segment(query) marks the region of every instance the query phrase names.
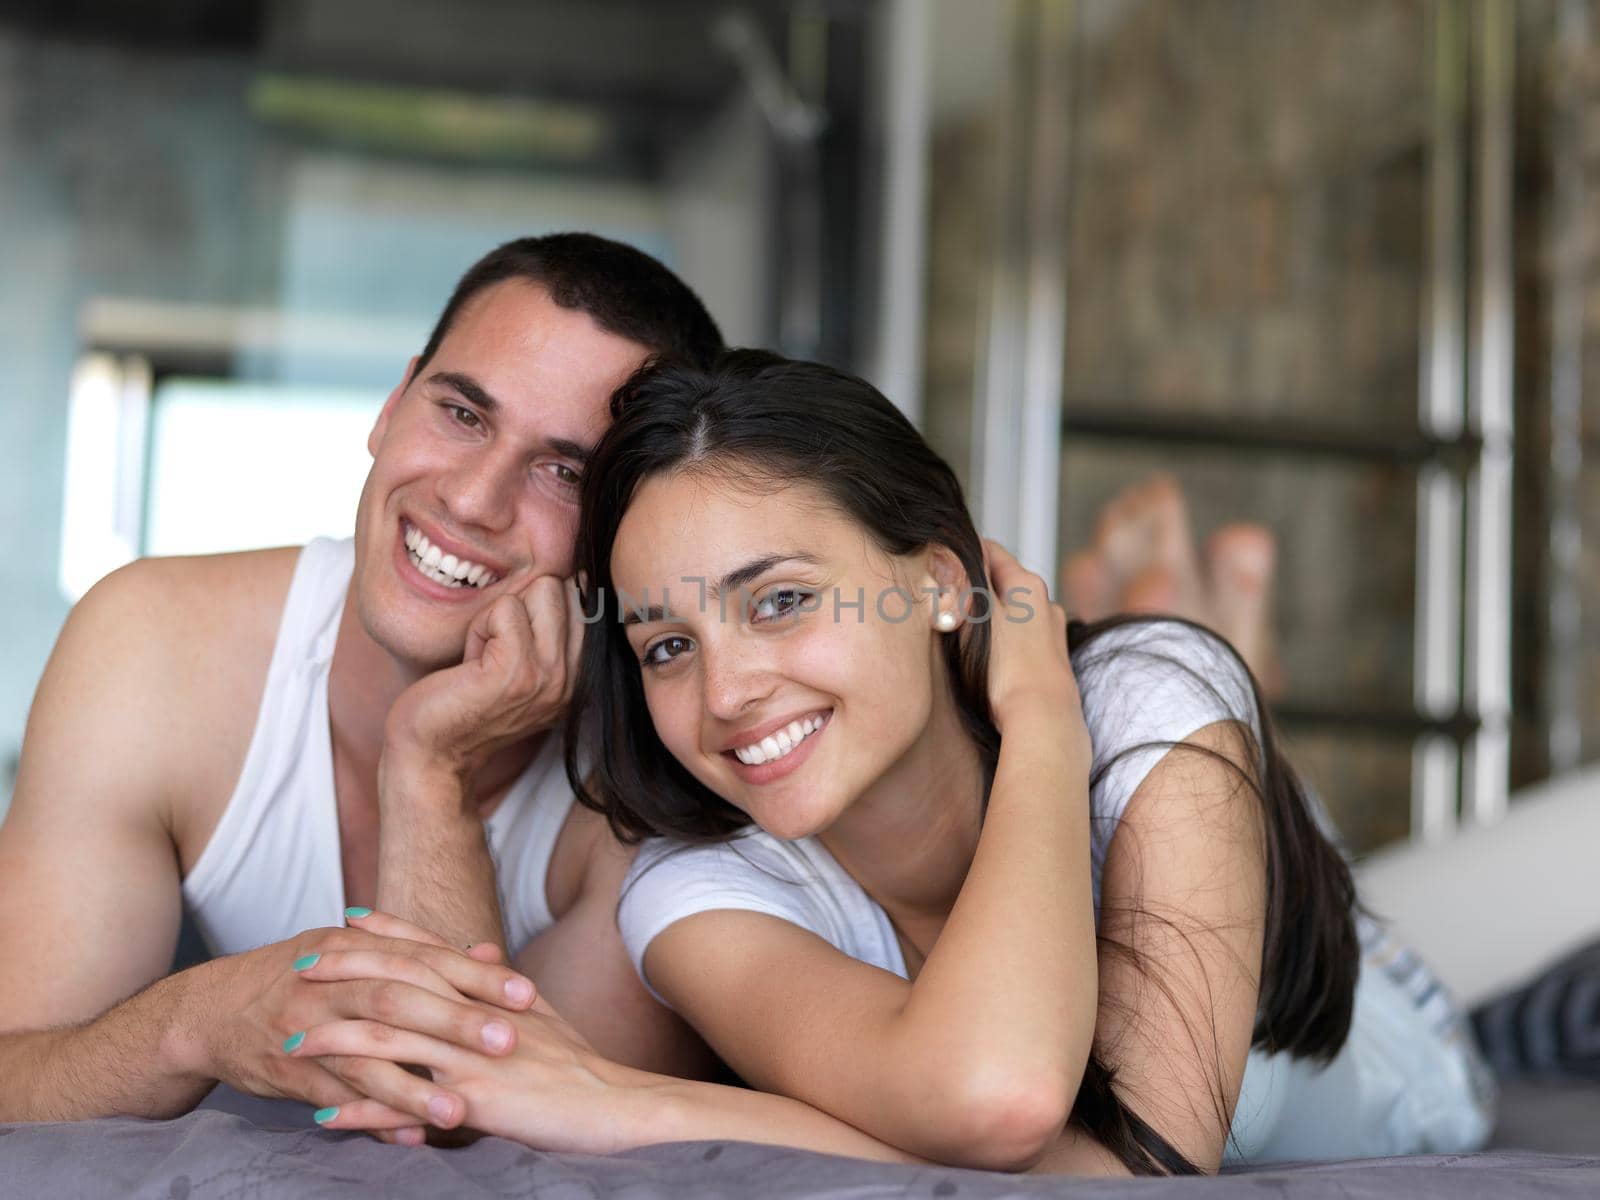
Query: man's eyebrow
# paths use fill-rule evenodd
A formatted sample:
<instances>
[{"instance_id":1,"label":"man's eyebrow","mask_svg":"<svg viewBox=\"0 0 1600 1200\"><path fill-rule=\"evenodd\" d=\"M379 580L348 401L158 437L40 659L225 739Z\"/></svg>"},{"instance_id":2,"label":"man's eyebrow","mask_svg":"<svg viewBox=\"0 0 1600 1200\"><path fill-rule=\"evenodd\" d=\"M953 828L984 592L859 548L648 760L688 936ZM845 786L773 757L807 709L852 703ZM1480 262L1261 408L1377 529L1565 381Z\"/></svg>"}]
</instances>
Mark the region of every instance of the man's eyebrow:
<instances>
[{"instance_id":1,"label":"man's eyebrow","mask_svg":"<svg viewBox=\"0 0 1600 1200\"><path fill-rule=\"evenodd\" d=\"M720 599L730 593L738 591L776 566L789 562L798 562L820 566L820 560L814 556L803 552L795 551L767 555L749 562L727 573L721 580L712 583L705 594ZM623 599L623 625L663 622L672 619L664 605L647 605ZM685 577L685 585L705 584L698 577ZM645 600L647 595L638 599Z\"/></svg>"},{"instance_id":2,"label":"man's eyebrow","mask_svg":"<svg viewBox=\"0 0 1600 1200\"><path fill-rule=\"evenodd\" d=\"M496 412L500 406L498 401L492 396L471 376L458 372L442 371L431 374L426 382L446 385L486 412Z\"/></svg>"},{"instance_id":3,"label":"man's eyebrow","mask_svg":"<svg viewBox=\"0 0 1600 1200\"><path fill-rule=\"evenodd\" d=\"M500 402L491 395L471 376L458 372L443 371L430 374L427 383L444 385L452 389L486 413L493 414L501 408ZM571 459L580 465L586 465L592 455L593 447L565 438L547 438L546 443L551 450L560 455Z\"/></svg>"},{"instance_id":4,"label":"man's eyebrow","mask_svg":"<svg viewBox=\"0 0 1600 1200\"><path fill-rule=\"evenodd\" d=\"M581 465L587 465L592 454L593 448L564 438L549 438L546 443L555 453L571 459Z\"/></svg>"}]
</instances>

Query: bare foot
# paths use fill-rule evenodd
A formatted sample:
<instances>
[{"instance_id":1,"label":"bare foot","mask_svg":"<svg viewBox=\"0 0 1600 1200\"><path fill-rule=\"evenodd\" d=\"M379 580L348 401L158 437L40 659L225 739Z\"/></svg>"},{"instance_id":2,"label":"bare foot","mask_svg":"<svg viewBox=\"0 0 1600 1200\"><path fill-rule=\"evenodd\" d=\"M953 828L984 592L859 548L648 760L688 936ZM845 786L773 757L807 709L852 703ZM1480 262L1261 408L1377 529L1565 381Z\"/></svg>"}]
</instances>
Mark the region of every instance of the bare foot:
<instances>
[{"instance_id":1,"label":"bare foot","mask_svg":"<svg viewBox=\"0 0 1600 1200\"><path fill-rule=\"evenodd\" d=\"M1182 492L1170 477L1159 476L1121 492L1099 513L1093 545L1069 558L1062 571L1062 596L1073 615L1094 621L1121 612L1163 612L1200 620L1207 611L1206 591Z\"/></svg>"},{"instance_id":2,"label":"bare foot","mask_svg":"<svg viewBox=\"0 0 1600 1200\"><path fill-rule=\"evenodd\" d=\"M1219 529L1208 542L1203 565L1197 552L1182 491L1170 477L1160 476L1119 493L1100 513L1093 546L1071 556L1063 567L1061 579L1063 601L1071 614L1092 621L1122 612L1179 616L1212 628L1235 646L1268 695L1282 694L1284 680L1272 630L1272 594L1277 550L1272 533L1258 524L1234 523Z\"/></svg>"},{"instance_id":3,"label":"bare foot","mask_svg":"<svg viewBox=\"0 0 1600 1200\"><path fill-rule=\"evenodd\" d=\"M1159 610L1184 614L1205 608L1205 592L1184 496L1174 480L1159 475L1120 494L1104 509L1097 524L1096 545L1106 560L1120 602L1117 611L1127 611L1130 589L1149 596L1145 603L1160 605Z\"/></svg>"},{"instance_id":4,"label":"bare foot","mask_svg":"<svg viewBox=\"0 0 1600 1200\"><path fill-rule=\"evenodd\" d=\"M1070 556L1062 568L1061 582L1063 602L1072 615L1088 621L1098 620L1117 611L1120 598L1117 583L1103 554L1096 548L1089 548Z\"/></svg>"},{"instance_id":5,"label":"bare foot","mask_svg":"<svg viewBox=\"0 0 1600 1200\"><path fill-rule=\"evenodd\" d=\"M1283 694L1286 682L1282 664L1278 656L1273 621L1273 587L1276 565L1276 541L1271 531L1261 525L1240 522L1227 525L1214 532L1206 546L1207 573L1210 585L1211 627L1232 643L1269 697Z\"/></svg>"}]
</instances>

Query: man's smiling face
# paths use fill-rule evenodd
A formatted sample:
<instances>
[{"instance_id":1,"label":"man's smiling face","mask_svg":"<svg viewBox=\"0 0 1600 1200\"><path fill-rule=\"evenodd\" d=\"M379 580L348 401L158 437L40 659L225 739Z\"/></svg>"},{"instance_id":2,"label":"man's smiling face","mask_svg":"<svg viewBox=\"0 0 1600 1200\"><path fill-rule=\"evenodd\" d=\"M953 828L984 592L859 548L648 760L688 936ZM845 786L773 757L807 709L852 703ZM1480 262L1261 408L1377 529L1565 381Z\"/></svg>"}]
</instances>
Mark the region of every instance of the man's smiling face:
<instances>
[{"instance_id":1,"label":"man's smiling face","mask_svg":"<svg viewBox=\"0 0 1600 1200\"><path fill-rule=\"evenodd\" d=\"M648 355L647 347L603 330L584 312L562 308L539 286L518 279L490 286L464 305L432 359L390 395L368 440L374 460L357 509L353 595L365 632L394 656L418 670L432 670L459 662L472 618L501 594L519 592L537 575L570 575L581 477L587 455L607 426L609 396Z\"/></svg>"}]
</instances>

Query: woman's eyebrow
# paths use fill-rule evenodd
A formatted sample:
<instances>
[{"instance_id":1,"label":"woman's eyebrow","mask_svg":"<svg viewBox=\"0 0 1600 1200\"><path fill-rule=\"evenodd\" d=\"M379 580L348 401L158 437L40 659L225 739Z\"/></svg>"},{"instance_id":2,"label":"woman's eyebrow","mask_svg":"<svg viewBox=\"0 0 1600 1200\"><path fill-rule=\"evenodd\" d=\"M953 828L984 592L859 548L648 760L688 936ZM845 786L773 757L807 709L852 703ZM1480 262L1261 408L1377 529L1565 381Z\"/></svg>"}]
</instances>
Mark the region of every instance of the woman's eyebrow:
<instances>
[{"instance_id":1,"label":"woman's eyebrow","mask_svg":"<svg viewBox=\"0 0 1600 1200\"><path fill-rule=\"evenodd\" d=\"M694 576L684 576L681 582L688 588L701 589L697 598L703 611L705 598L709 597L721 601L722 597L740 590L775 567L786 563L797 562L815 566L821 564L821 560L805 552L794 551L766 555L748 562L729 572L706 588L706 579ZM648 604L648 588L645 594L632 599L620 593L623 625L662 622L673 619L665 606L670 596L663 596L664 603L659 605Z\"/></svg>"},{"instance_id":2,"label":"woman's eyebrow","mask_svg":"<svg viewBox=\"0 0 1600 1200\"><path fill-rule=\"evenodd\" d=\"M799 562L811 565L820 565L820 560L814 556L801 551L789 551L766 555L751 561L729 572L718 582L711 585L711 594L719 598L744 587L775 567L788 562Z\"/></svg>"}]
</instances>

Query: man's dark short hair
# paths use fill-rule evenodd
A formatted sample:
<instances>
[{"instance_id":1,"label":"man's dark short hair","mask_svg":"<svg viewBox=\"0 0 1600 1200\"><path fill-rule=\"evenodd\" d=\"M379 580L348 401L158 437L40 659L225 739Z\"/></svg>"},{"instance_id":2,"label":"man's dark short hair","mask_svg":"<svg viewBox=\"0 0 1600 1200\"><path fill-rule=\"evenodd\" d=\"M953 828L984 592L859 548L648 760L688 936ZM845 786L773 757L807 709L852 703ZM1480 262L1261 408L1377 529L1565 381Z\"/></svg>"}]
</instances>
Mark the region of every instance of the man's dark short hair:
<instances>
[{"instance_id":1,"label":"man's dark short hair","mask_svg":"<svg viewBox=\"0 0 1600 1200\"><path fill-rule=\"evenodd\" d=\"M543 287L558 306L587 313L601 329L644 345L651 352L705 368L724 350L721 332L695 293L658 260L633 247L591 234L570 232L512 240L487 254L465 272L443 311L416 365L417 373L433 358L463 306L481 291L513 278Z\"/></svg>"}]
</instances>

